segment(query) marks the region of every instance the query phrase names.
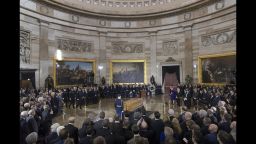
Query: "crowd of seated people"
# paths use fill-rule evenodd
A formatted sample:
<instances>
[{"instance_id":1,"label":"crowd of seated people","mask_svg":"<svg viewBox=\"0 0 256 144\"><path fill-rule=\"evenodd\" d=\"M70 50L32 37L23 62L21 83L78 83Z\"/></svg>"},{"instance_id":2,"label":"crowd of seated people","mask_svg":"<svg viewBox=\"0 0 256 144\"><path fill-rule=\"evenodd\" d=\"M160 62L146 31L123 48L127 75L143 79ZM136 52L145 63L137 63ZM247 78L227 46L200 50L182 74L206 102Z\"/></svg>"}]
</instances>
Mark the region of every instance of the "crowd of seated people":
<instances>
[{"instance_id":1,"label":"crowd of seated people","mask_svg":"<svg viewBox=\"0 0 256 144\"><path fill-rule=\"evenodd\" d=\"M61 112L64 89L60 89L56 91L34 90L27 90L21 89L20 108L20 144L32 144L36 143L45 144L62 144L66 143L83 144L131 144L135 143L156 144L224 144L231 144L236 143L236 101L232 101L236 99L236 90L234 86L227 86L223 87L195 85L196 86L183 86L183 85L176 88L184 92L181 96L183 100L188 90L192 93L191 102L193 105L193 98L206 89L207 94L213 94L209 97L216 97L216 93L218 93L220 98L216 105L211 104L212 100L203 101L206 94L200 98L198 98L202 106L200 106L198 110L193 112L185 105L181 113L170 108L167 113L161 116L161 114L156 110L153 115L153 119L146 115L146 111L141 111L133 113L133 118L132 120L128 114L123 115L126 116L121 120L117 115L112 118L105 118L105 113L101 112L99 115L99 120L97 120L86 118L82 126L78 127L74 126L75 121L75 117L70 117L65 125L61 125L58 123L52 123L52 118Z\"/></svg>"}]
</instances>

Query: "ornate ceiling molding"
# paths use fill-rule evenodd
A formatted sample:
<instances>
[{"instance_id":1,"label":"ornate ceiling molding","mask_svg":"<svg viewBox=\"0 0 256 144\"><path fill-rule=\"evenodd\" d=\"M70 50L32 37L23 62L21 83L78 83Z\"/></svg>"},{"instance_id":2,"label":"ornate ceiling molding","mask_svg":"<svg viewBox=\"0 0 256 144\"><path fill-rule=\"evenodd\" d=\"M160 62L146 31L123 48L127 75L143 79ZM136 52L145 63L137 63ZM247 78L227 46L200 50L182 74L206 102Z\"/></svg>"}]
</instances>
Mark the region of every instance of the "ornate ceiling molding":
<instances>
[{"instance_id":1,"label":"ornate ceiling molding","mask_svg":"<svg viewBox=\"0 0 256 144\"><path fill-rule=\"evenodd\" d=\"M180 12L189 11L193 9L193 8L197 8L204 5L215 2L217 0L43 0L39 2L56 7L75 12L82 14L101 17L122 18L140 18L153 17L157 16L170 14Z\"/></svg>"}]
</instances>

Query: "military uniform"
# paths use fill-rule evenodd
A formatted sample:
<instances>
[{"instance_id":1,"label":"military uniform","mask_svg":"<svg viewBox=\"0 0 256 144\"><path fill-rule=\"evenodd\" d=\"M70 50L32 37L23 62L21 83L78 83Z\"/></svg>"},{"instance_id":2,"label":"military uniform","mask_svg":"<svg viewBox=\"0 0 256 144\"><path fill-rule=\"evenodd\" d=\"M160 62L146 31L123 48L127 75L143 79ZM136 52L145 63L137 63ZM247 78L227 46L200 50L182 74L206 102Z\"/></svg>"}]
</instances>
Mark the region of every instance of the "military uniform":
<instances>
[{"instance_id":1,"label":"military uniform","mask_svg":"<svg viewBox=\"0 0 256 144\"><path fill-rule=\"evenodd\" d=\"M77 94L76 100L77 108L79 105L80 109L82 109L83 101L83 93L80 89Z\"/></svg>"},{"instance_id":2,"label":"military uniform","mask_svg":"<svg viewBox=\"0 0 256 144\"><path fill-rule=\"evenodd\" d=\"M123 106L123 100L117 98L116 100L115 98L115 107L116 113L120 118L122 116Z\"/></svg>"},{"instance_id":3,"label":"military uniform","mask_svg":"<svg viewBox=\"0 0 256 144\"><path fill-rule=\"evenodd\" d=\"M75 108L75 106L76 94L74 90L71 90L69 94L69 109L72 104L73 108Z\"/></svg>"}]
</instances>

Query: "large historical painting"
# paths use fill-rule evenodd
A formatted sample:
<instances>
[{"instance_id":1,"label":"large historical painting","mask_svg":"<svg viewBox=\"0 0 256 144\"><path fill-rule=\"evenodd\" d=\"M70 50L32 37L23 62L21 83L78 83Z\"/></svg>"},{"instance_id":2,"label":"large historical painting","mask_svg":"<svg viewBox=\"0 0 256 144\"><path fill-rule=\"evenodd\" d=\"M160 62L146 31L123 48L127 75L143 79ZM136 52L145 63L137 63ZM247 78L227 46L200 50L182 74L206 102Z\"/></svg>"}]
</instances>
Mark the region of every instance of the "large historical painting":
<instances>
[{"instance_id":1,"label":"large historical painting","mask_svg":"<svg viewBox=\"0 0 256 144\"><path fill-rule=\"evenodd\" d=\"M125 62L125 61L120 62L116 61L112 61L111 65L112 67L112 82L115 83L145 83L145 63L142 59L142 61L130 61Z\"/></svg>"},{"instance_id":2,"label":"large historical painting","mask_svg":"<svg viewBox=\"0 0 256 144\"><path fill-rule=\"evenodd\" d=\"M84 84L93 83L94 79L94 62L92 61L69 61L66 60L62 61L56 61L55 67L56 69L56 85L79 85Z\"/></svg>"},{"instance_id":3,"label":"large historical painting","mask_svg":"<svg viewBox=\"0 0 256 144\"><path fill-rule=\"evenodd\" d=\"M216 55L204 56L200 56L199 59L199 82L202 83L210 83L215 84L213 83L220 84L236 84L236 57L235 53L231 53L227 54Z\"/></svg>"}]
</instances>

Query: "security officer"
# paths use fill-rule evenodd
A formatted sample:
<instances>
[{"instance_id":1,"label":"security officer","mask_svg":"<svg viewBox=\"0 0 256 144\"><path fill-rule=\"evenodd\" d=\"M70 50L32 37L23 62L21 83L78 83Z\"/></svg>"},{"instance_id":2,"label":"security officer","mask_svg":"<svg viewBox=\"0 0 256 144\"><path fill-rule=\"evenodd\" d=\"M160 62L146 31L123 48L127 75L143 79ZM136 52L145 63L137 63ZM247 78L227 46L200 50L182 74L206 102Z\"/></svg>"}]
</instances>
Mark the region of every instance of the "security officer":
<instances>
[{"instance_id":1,"label":"security officer","mask_svg":"<svg viewBox=\"0 0 256 144\"><path fill-rule=\"evenodd\" d=\"M117 99L115 99L115 104L114 102L116 113L119 117L120 118L121 118L123 109L123 100L122 100L120 95L119 94Z\"/></svg>"}]
</instances>

